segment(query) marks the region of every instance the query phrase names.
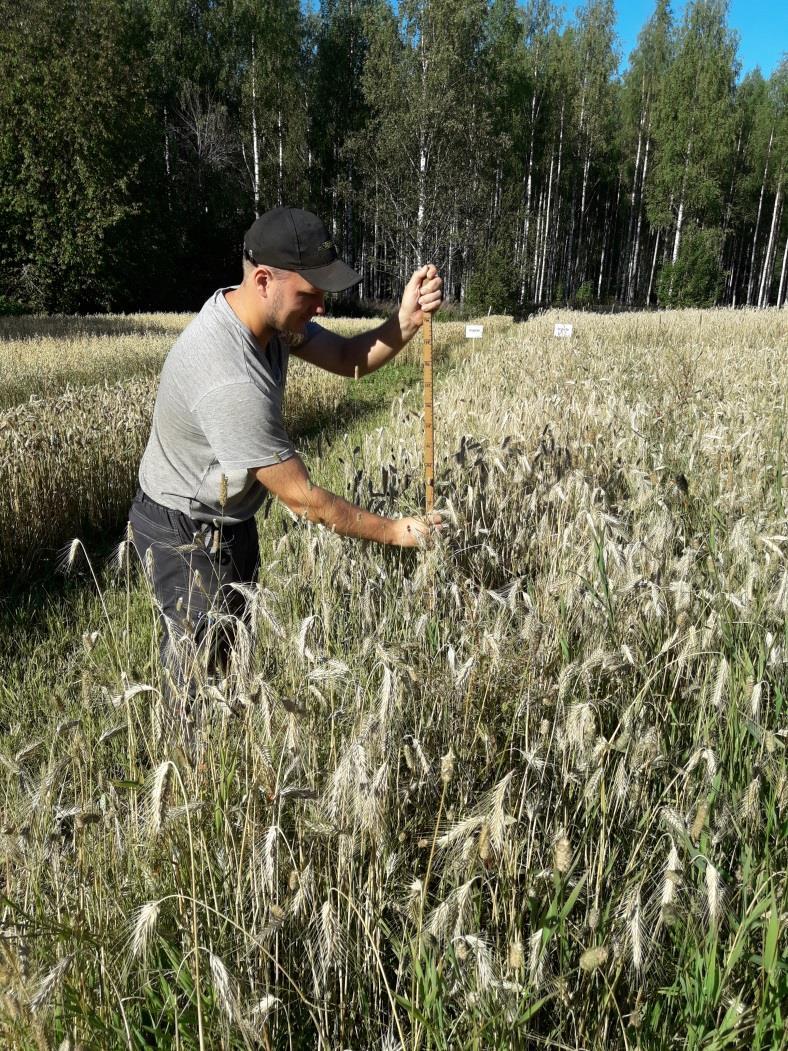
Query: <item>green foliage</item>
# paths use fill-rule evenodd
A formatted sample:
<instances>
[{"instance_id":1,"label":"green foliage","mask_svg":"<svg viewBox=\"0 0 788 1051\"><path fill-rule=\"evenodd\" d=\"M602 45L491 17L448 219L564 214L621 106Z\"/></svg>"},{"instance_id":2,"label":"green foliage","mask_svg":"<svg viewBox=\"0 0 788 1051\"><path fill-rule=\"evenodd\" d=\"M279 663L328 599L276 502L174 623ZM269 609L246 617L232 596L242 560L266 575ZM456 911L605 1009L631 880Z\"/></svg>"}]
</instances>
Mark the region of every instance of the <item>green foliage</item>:
<instances>
[{"instance_id":1,"label":"green foliage","mask_svg":"<svg viewBox=\"0 0 788 1051\"><path fill-rule=\"evenodd\" d=\"M666 263L660 272L658 284L658 300L661 307L711 307L718 302L723 286L724 277L720 264L720 256L723 237L721 230L692 228L685 231L676 263Z\"/></svg>"},{"instance_id":2,"label":"green foliage","mask_svg":"<svg viewBox=\"0 0 788 1051\"><path fill-rule=\"evenodd\" d=\"M725 178L727 174L732 130L735 72L735 39L726 26L726 5L724 0L696 0L687 7L684 20L677 34L675 56L666 71L654 112L655 155L653 176L646 195L649 215L655 227L670 227L680 215L700 221L715 221L720 217Z\"/></svg>"},{"instance_id":3,"label":"green foliage","mask_svg":"<svg viewBox=\"0 0 788 1051\"><path fill-rule=\"evenodd\" d=\"M504 245L495 243L482 252L475 266L466 291L465 306L471 315L491 313L510 313L516 309L517 301L516 275L510 257Z\"/></svg>"},{"instance_id":4,"label":"green foliage","mask_svg":"<svg viewBox=\"0 0 788 1051\"><path fill-rule=\"evenodd\" d=\"M108 307L125 281L124 267L143 250L143 171L148 158L150 114L144 79L145 61L134 18L119 0L71 0L57 5L31 0L21 16L7 19L0 40L0 59L4 70L0 88L0 293L40 310L80 311L90 307Z\"/></svg>"},{"instance_id":5,"label":"green foliage","mask_svg":"<svg viewBox=\"0 0 788 1051\"><path fill-rule=\"evenodd\" d=\"M23 304L13 299L0 294L0 316L11 316L24 314L28 312L28 308Z\"/></svg>"},{"instance_id":6,"label":"green foliage","mask_svg":"<svg viewBox=\"0 0 788 1051\"><path fill-rule=\"evenodd\" d=\"M577 290L574 297L574 305L580 309L584 309L591 305L594 299L594 292L592 283L589 281L584 281Z\"/></svg>"},{"instance_id":7,"label":"green foliage","mask_svg":"<svg viewBox=\"0 0 788 1051\"><path fill-rule=\"evenodd\" d=\"M60 5L31 0L21 16L10 0L0 0L0 297L40 310L195 309L217 285L238 279L241 234L256 213L279 203L310 207L323 215L342 254L365 274L358 295L370 301L395 300L415 266L429 257L444 270L449 298L494 302L502 309L552 301L588 302L587 287L632 305L653 294L653 268L678 252L685 226L721 229L725 298L748 301L786 291L780 270L786 232L779 219L786 150L786 65L766 80L756 71L737 85L738 63L724 0L692 0L676 27L667 0L658 0L621 81L612 0L585 0L567 25L554 0L324 0L311 6L295 0L65 0Z\"/></svg>"}]
</instances>

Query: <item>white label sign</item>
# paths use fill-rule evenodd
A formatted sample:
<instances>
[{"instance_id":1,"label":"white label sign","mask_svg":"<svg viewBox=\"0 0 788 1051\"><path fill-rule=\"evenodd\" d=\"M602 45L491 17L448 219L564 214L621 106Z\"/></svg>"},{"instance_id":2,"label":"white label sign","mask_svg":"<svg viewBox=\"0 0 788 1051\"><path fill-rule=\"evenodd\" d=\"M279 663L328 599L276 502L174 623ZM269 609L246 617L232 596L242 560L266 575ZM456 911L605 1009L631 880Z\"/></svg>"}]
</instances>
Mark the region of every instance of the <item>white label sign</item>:
<instances>
[{"instance_id":1,"label":"white label sign","mask_svg":"<svg viewBox=\"0 0 788 1051\"><path fill-rule=\"evenodd\" d=\"M554 326L554 336L560 338L571 338L573 332L573 328L572 324L559 323Z\"/></svg>"},{"instance_id":2,"label":"white label sign","mask_svg":"<svg viewBox=\"0 0 788 1051\"><path fill-rule=\"evenodd\" d=\"M465 328L465 334L467 339L478 339L483 337L483 325L473 324L467 324Z\"/></svg>"}]
</instances>

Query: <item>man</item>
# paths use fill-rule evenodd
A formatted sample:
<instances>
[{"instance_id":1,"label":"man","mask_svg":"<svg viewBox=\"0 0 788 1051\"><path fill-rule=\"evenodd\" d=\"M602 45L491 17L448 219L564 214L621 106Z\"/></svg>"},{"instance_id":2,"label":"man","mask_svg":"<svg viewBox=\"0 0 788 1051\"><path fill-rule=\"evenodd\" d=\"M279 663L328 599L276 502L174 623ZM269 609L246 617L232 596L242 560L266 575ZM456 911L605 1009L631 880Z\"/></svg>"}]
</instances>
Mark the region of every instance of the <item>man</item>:
<instances>
[{"instance_id":1,"label":"man","mask_svg":"<svg viewBox=\"0 0 788 1051\"><path fill-rule=\"evenodd\" d=\"M442 299L441 280L432 264L417 270L408 282L397 314L374 330L348 338L331 333L310 319L324 314L325 292L343 292L362 278L340 260L321 220L301 209L275 208L254 221L244 241L243 283L216 291L175 343L165 362L156 399L151 434L139 470L140 487L129 514L135 546L151 577L163 622L162 660L179 694L195 694L199 669L212 671L221 666L233 637L233 618L247 616L243 587L257 581L260 555L254 514L270 492L295 514L351 537L404 547L417 545L432 528L441 528L440 516L395 519L373 514L312 483L283 425L282 408L290 348L304 360L342 376L364 375L385 365L418 332L425 314L436 312Z\"/></svg>"}]
</instances>

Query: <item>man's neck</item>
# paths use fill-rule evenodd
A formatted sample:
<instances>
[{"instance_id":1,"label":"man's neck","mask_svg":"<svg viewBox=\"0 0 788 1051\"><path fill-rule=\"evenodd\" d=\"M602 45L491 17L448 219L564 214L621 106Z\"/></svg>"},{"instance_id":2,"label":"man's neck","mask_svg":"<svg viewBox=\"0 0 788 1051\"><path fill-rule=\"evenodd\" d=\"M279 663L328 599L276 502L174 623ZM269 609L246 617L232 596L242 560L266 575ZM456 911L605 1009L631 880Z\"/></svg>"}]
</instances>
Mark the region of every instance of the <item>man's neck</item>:
<instances>
[{"instance_id":1,"label":"man's neck","mask_svg":"<svg viewBox=\"0 0 788 1051\"><path fill-rule=\"evenodd\" d=\"M224 293L227 303L238 318L250 331L261 349L265 350L270 339L274 333L274 329L264 324L250 302L244 284L236 288Z\"/></svg>"}]
</instances>

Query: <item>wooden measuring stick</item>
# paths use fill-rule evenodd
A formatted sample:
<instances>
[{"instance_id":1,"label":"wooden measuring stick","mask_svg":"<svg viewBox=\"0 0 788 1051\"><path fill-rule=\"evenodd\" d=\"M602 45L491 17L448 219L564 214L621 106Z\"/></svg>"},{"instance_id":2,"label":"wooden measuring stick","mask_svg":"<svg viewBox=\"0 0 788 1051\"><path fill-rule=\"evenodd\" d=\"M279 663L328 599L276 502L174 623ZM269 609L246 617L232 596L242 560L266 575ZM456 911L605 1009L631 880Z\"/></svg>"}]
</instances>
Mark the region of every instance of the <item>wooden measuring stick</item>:
<instances>
[{"instance_id":1,"label":"wooden measuring stick","mask_svg":"<svg viewBox=\"0 0 788 1051\"><path fill-rule=\"evenodd\" d=\"M432 329L432 315L428 313L424 315L422 330L423 344L424 423L424 443L425 499L427 514L432 513L434 506L434 436L433 413L433 352Z\"/></svg>"}]
</instances>

